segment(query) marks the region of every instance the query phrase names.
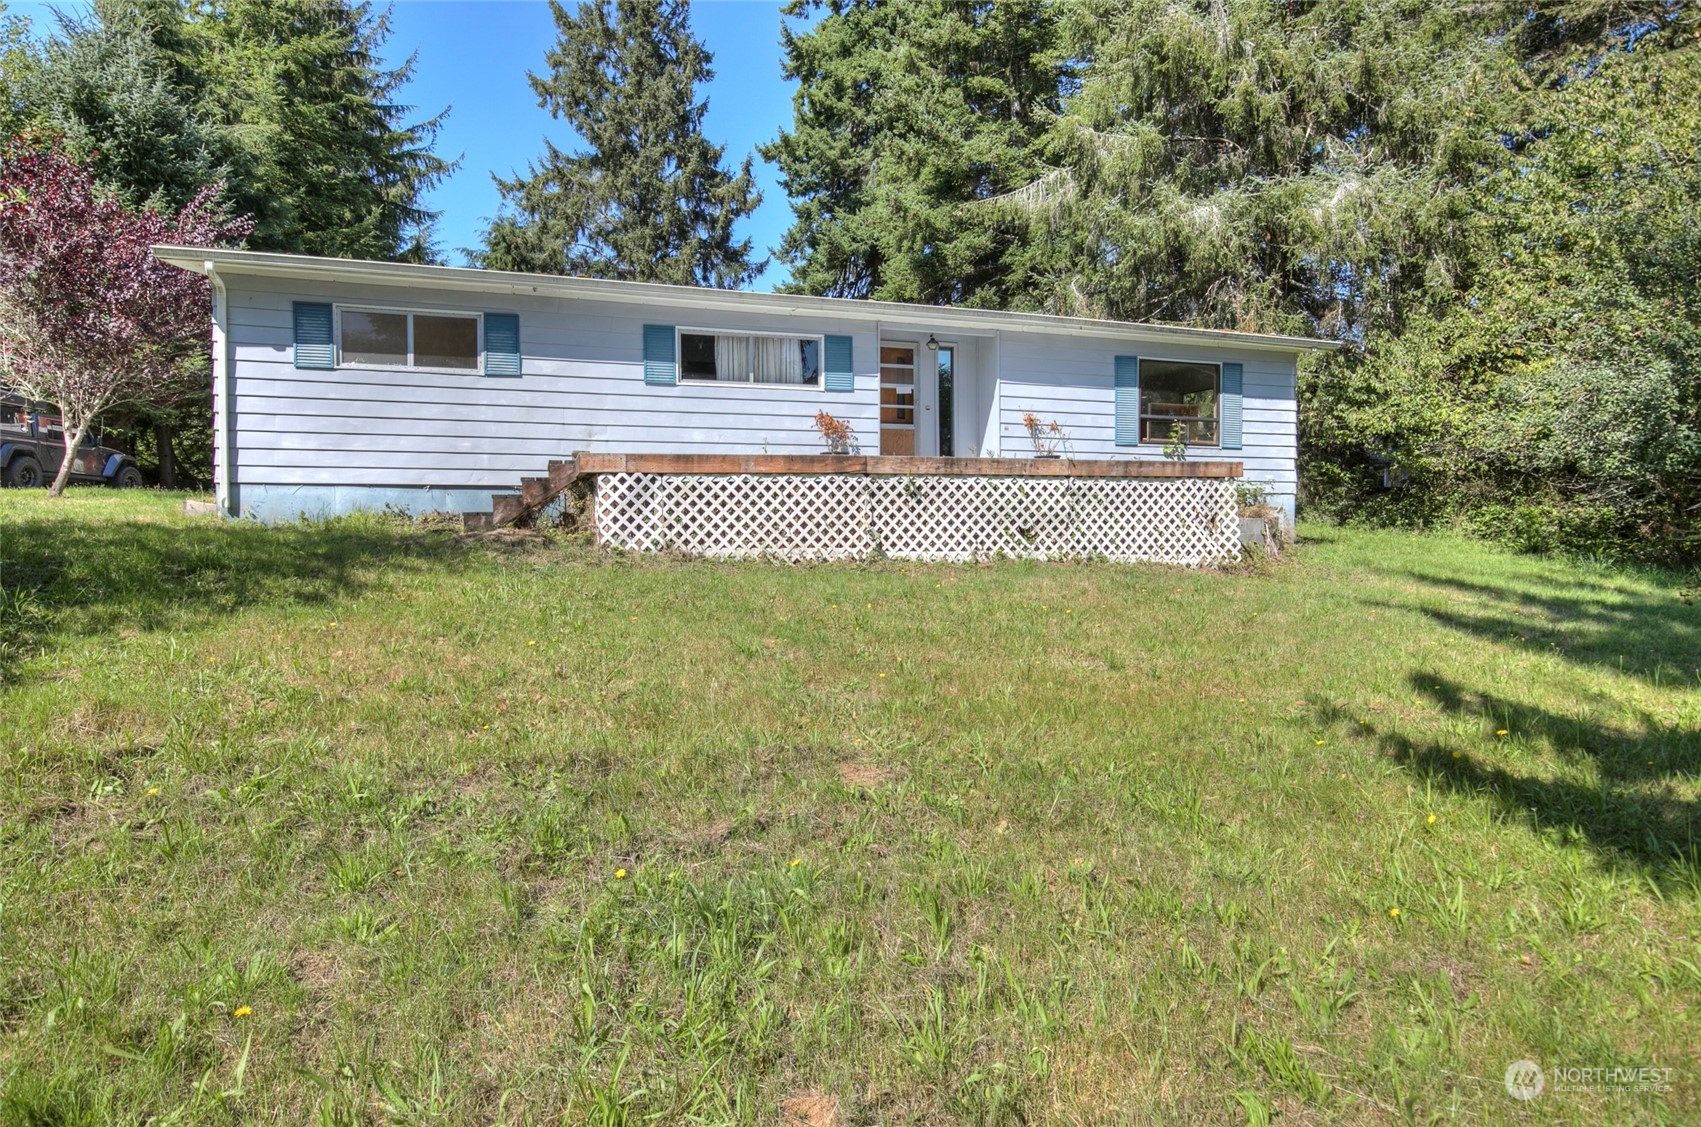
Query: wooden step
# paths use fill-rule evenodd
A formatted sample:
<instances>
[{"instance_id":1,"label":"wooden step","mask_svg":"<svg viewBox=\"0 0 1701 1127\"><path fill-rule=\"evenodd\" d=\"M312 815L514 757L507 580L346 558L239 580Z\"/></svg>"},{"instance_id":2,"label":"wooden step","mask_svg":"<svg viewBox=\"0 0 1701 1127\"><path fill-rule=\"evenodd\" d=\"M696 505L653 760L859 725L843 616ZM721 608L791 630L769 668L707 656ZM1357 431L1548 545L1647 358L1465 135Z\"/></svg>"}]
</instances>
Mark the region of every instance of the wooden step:
<instances>
[{"instance_id":1,"label":"wooden step","mask_svg":"<svg viewBox=\"0 0 1701 1127\"><path fill-rule=\"evenodd\" d=\"M493 494L490 513L467 513L463 515L463 528L468 531L484 531L523 523L567 490L579 477L576 460L570 458L550 461L547 466L547 476L521 478L518 493Z\"/></svg>"}]
</instances>

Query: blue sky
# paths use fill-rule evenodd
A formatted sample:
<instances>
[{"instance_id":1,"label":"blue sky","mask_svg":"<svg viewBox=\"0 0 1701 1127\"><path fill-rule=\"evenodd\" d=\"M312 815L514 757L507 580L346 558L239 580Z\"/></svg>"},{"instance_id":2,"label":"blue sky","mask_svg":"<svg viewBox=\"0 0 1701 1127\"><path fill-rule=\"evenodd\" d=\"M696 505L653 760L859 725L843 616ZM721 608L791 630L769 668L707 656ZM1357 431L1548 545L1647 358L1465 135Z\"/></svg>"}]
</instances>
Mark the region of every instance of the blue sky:
<instances>
[{"instance_id":1,"label":"blue sky","mask_svg":"<svg viewBox=\"0 0 1701 1127\"><path fill-rule=\"evenodd\" d=\"M404 93L422 117L452 107L436 147L446 157L462 156L462 167L428 196L429 206L443 213L436 236L450 263L463 263L460 249L475 244L486 219L495 213L500 199L489 174L519 171L541 152L545 135L564 148L573 148L571 132L537 105L525 74L542 68L544 53L554 40L554 26L545 0L400 0L392 5L392 35L385 52L392 64L417 51L415 79ZM705 90L710 102L704 130L712 140L727 147L727 163L732 166L790 122L793 85L780 78L779 4L754 0L695 0L690 18L695 32L713 54L716 79ZM753 238L758 257L772 253L792 218L774 167L757 159L755 171L765 199L739 233ZM84 5L10 0L8 10L31 18L38 33L53 27L52 8L78 12ZM752 288L767 290L785 280L785 267L773 263Z\"/></svg>"}]
</instances>

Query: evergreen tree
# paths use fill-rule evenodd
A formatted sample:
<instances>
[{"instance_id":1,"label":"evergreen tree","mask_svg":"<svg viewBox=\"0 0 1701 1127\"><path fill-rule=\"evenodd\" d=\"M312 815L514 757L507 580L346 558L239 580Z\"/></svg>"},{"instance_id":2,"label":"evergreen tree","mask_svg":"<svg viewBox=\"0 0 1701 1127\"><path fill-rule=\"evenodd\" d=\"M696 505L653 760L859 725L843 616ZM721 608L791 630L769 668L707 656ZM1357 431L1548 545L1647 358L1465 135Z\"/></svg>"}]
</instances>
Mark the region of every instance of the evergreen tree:
<instances>
[{"instance_id":1,"label":"evergreen tree","mask_svg":"<svg viewBox=\"0 0 1701 1127\"><path fill-rule=\"evenodd\" d=\"M748 283L763 266L751 261L751 240L734 238L734 225L760 204L748 156L736 176L722 167L724 147L712 144L701 133L707 102L696 99L695 86L712 78L712 56L690 32L688 0L601 0L580 4L575 13L550 0L559 38L547 55L548 74L529 76L540 105L572 127L586 148L570 155L546 140L543 158L514 180L497 179L506 207L488 229L476 261L490 268L732 288Z\"/></svg>"},{"instance_id":2,"label":"evergreen tree","mask_svg":"<svg viewBox=\"0 0 1701 1127\"><path fill-rule=\"evenodd\" d=\"M422 261L431 259L430 228L437 215L424 207L420 197L455 167L431 151L443 115L408 125L411 107L398 103L397 94L412 76L414 57L391 69L381 68L376 54L389 36L388 14L375 14L368 4L311 0L223 0L192 9L179 66L199 88L202 110L226 129L233 142L230 195L235 208L256 217L250 247L342 257Z\"/></svg>"},{"instance_id":3,"label":"evergreen tree","mask_svg":"<svg viewBox=\"0 0 1701 1127\"><path fill-rule=\"evenodd\" d=\"M1701 19L1674 12L1653 20L1631 19L1564 50L1540 39L1551 58L1532 60L1519 106L1523 121L1505 163L1476 192L1473 285L1407 314L1398 332L1372 335L1361 350L1315 372L1304 387L1304 463L1311 495L1322 507L1344 517L1410 524L1456 521L1532 550L1563 548L1681 562L1695 558L1701 497L1701 237L1701 172L1692 156L1701 146ZM1368 454L1398 465L1401 487L1382 491Z\"/></svg>"},{"instance_id":4,"label":"evergreen tree","mask_svg":"<svg viewBox=\"0 0 1701 1127\"><path fill-rule=\"evenodd\" d=\"M1064 51L1064 20L1057 6L1044 0L1020 0L990 5L924 0L895 5L863 0L793 0L786 14L799 19L822 7L828 13L807 31L782 30L786 76L798 81L793 126L762 151L779 165L796 218L779 252L793 267L790 288L800 292L1001 307L1031 307L1026 277L1030 252L1022 231L988 210L964 206L1018 189L1044 172L1035 149L1075 82L1075 67Z\"/></svg>"},{"instance_id":5,"label":"evergreen tree","mask_svg":"<svg viewBox=\"0 0 1701 1127\"><path fill-rule=\"evenodd\" d=\"M36 126L63 137L67 150L77 159L90 161L99 182L132 206L182 207L204 188L225 178L230 138L223 129L204 120L192 102L194 92L178 85L177 61L161 44L182 20L179 10L157 6L153 11L103 1L82 18L60 14L57 34L47 42L40 64L32 70L23 91Z\"/></svg>"},{"instance_id":6,"label":"evergreen tree","mask_svg":"<svg viewBox=\"0 0 1701 1127\"><path fill-rule=\"evenodd\" d=\"M365 4L311 0L231 0L191 5L182 0L97 0L86 18L64 19L24 91L33 122L65 136L73 153L94 157L101 183L128 201L180 205L208 184L223 180L229 205L257 221L249 243L253 248L357 258L422 260L431 256L428 233L436 215L422 206L421 195L454 167L430 150L442 116L414 124L395 96L412 75L413 59L386 70L376 57L388 34L387 19Z\"/></svg>"},{"instance_id":7,"label":"evergreen tree","mask_svg":"<svg viewBox=\"0 0 1701 1127\"><path fill-rule=\"evenodd\" d=\"M1036 249L1032 278L1036 301L1060 312L1240 328L1360 336L1372 325L1395 325L1410 301L1460 285L1478 177L1503 157L1504 98L1516 62L1492 33L1501 17L1474 7L1403 0L1374 4L1342 0L1290 6L1247 0L1191 5L1149 0L1094 3L1083 10L1077 53L1089 60L1081 88L1041 142L1049 170L998 203Z\"/></svg>"},{"instance_id":8,"label":"evergreen tree","mask_svg":"<svg viewBox=\"0 0 1701 1127\"><path fill-rule=\"evenodd\" d=\"M39 64L39 60L28 35L28 23L21 17L7 15L5 2L0 0L0 138L10 137L23 128L29 120L29 105L26 91Z\"/></svg>"}]
</instances>

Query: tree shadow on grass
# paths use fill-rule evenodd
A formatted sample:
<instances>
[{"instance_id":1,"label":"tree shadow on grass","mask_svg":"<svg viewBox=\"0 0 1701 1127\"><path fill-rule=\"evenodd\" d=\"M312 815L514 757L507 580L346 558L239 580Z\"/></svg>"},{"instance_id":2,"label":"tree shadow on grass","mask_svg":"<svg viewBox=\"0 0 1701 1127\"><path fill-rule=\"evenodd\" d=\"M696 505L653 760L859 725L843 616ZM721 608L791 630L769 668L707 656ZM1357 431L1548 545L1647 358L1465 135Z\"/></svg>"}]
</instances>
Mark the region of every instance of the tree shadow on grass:
<instances>
[{"instance_id":1,"label":"tree shadow on grass","mask_svg":"<svg viewBox=\"0 0 1701 1127\"><path fill-rule=\"evenodd\" d=\"M1348 710L1329 705L1319 710L1323 719L1371 733L1383 752L1434 785L1489 800L1503 813L1535 830L1556 829L1587 843L1606 863L1631 869L1661 884L1701 897L1701 804L1694 796L1701 767L1701 734L1641 712L1622 730L1589 719L1561 715L1489 693L1477 692L1439 675L1419 671L1408 676L1409 687L1452 717L1484 724L1489 732L1506 731L1505 740L1549 751L1560 768L1593 766L1594 782L1540 775L1541 761L1496 752L1509 746L1493 735L1495 750L1484 752L1438 738L1414 736L1379 725L1362 726Z\"/></svg>"},{"instance_id":2,"label":"tree shadow on grass","mask_svg":"<svg viewBox=\"0 0 1701 1127\"><path fill-rule=\"evenodd\" d=\"M422 532L403 522L378 518L357 518L281 526L215 521L185 525L121 519L100 521L58 517L8 520L0 528L0 685L15 684L18 665L52 633L90 637L175 627L264 606L314 606L357 597L408 572L444 566L459 557L451 534Z\"/></svg>"},{"instance_id":3,"label":"tree shadow on grass","mask_svg":"<svg viewBox=\"0 0 1701 1127\"><path fill-rule=\"evenodd\" d=\"M1416 609L1439 624L1483 639L1532 651L1556 654L1575 664L1613 670L1653 683L1694 686L1701 682L1701 607L1687 605L1672 591L1653 594L1627 585L1572 576L1546 583L1538 578L1492 583L1466 580L1451 576L1408 570L1397 574L1449 599L1447 607L1388 603L1377 604L1392 609Z\"/></svg>"}]
</instances>

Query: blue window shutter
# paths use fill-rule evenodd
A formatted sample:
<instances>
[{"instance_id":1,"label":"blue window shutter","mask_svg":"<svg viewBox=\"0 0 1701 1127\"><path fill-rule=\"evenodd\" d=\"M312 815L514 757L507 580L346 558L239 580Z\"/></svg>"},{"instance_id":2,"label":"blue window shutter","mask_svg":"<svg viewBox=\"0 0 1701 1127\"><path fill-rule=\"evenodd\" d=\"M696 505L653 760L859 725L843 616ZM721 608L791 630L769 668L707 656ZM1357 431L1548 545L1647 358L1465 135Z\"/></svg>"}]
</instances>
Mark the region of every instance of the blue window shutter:
<instances>
[{"instance_id":1,"label":"blue window shutter","mask_svg":"<svg viewBox=\"0 0 1701 1127\"><path fill-rule=\"evenodd\" d=\"M484 318L484 373L489 376L521 376L521 359L518 315L509 313L485 313Z\"/></svg>"},{"instance_id":2,"label":"blue window shutter","mask_svg":"<svg viewBox=\"0 0 1701 1127\"><path fill-rule=\"evenodd\" d=\"M294 328L294 367L298 369L312 369L329 370L335 367L332 305L328 303L295 302L293 306Z\"/></svg>"},{"instance_id":3,"label":"blue window shutter","mask_svg":"<svg viewBox=\"0 0 1701 1127\"><path fill-rule=\"evenodd\" d=\"M1115 446L1138 446L1139 440L1139 358L1132 356L1116 356L1114 364Z\"/></svg>"},{"instance_id":4,"label":"blue window shutter","mask_svg":"<svg viewBox=\"0 0 1701 1127\"><path fill-rule=\"evenodd\" d=\"M828 335L824 341L824 389L831 392L854 392L853 337Z\"/></svg>"},{"instance_id":5,"label":"blue window shutter","mask_svg":"<svg viewBox=\"0 0 1701 1127\"><path fill-rule=\"evenodd\" d=\"M675 351L675 330L672 325L648 325L643 326L644 356L644 381L647 386L671 386L677 384L677 367Z\"/></svg>"},{"instance_id":6,"label":"blue window shutter","mask_svg":"<svg viewBox=\"0 0 1701 1127\"><path fill-rule=\"evenodd\" d=\"M1239 363L1223 363L1221 367L1220 422L1222 448L1238 450L1242 448L1243 416L1243 365Z\"/></svg>"}]
</instances>

